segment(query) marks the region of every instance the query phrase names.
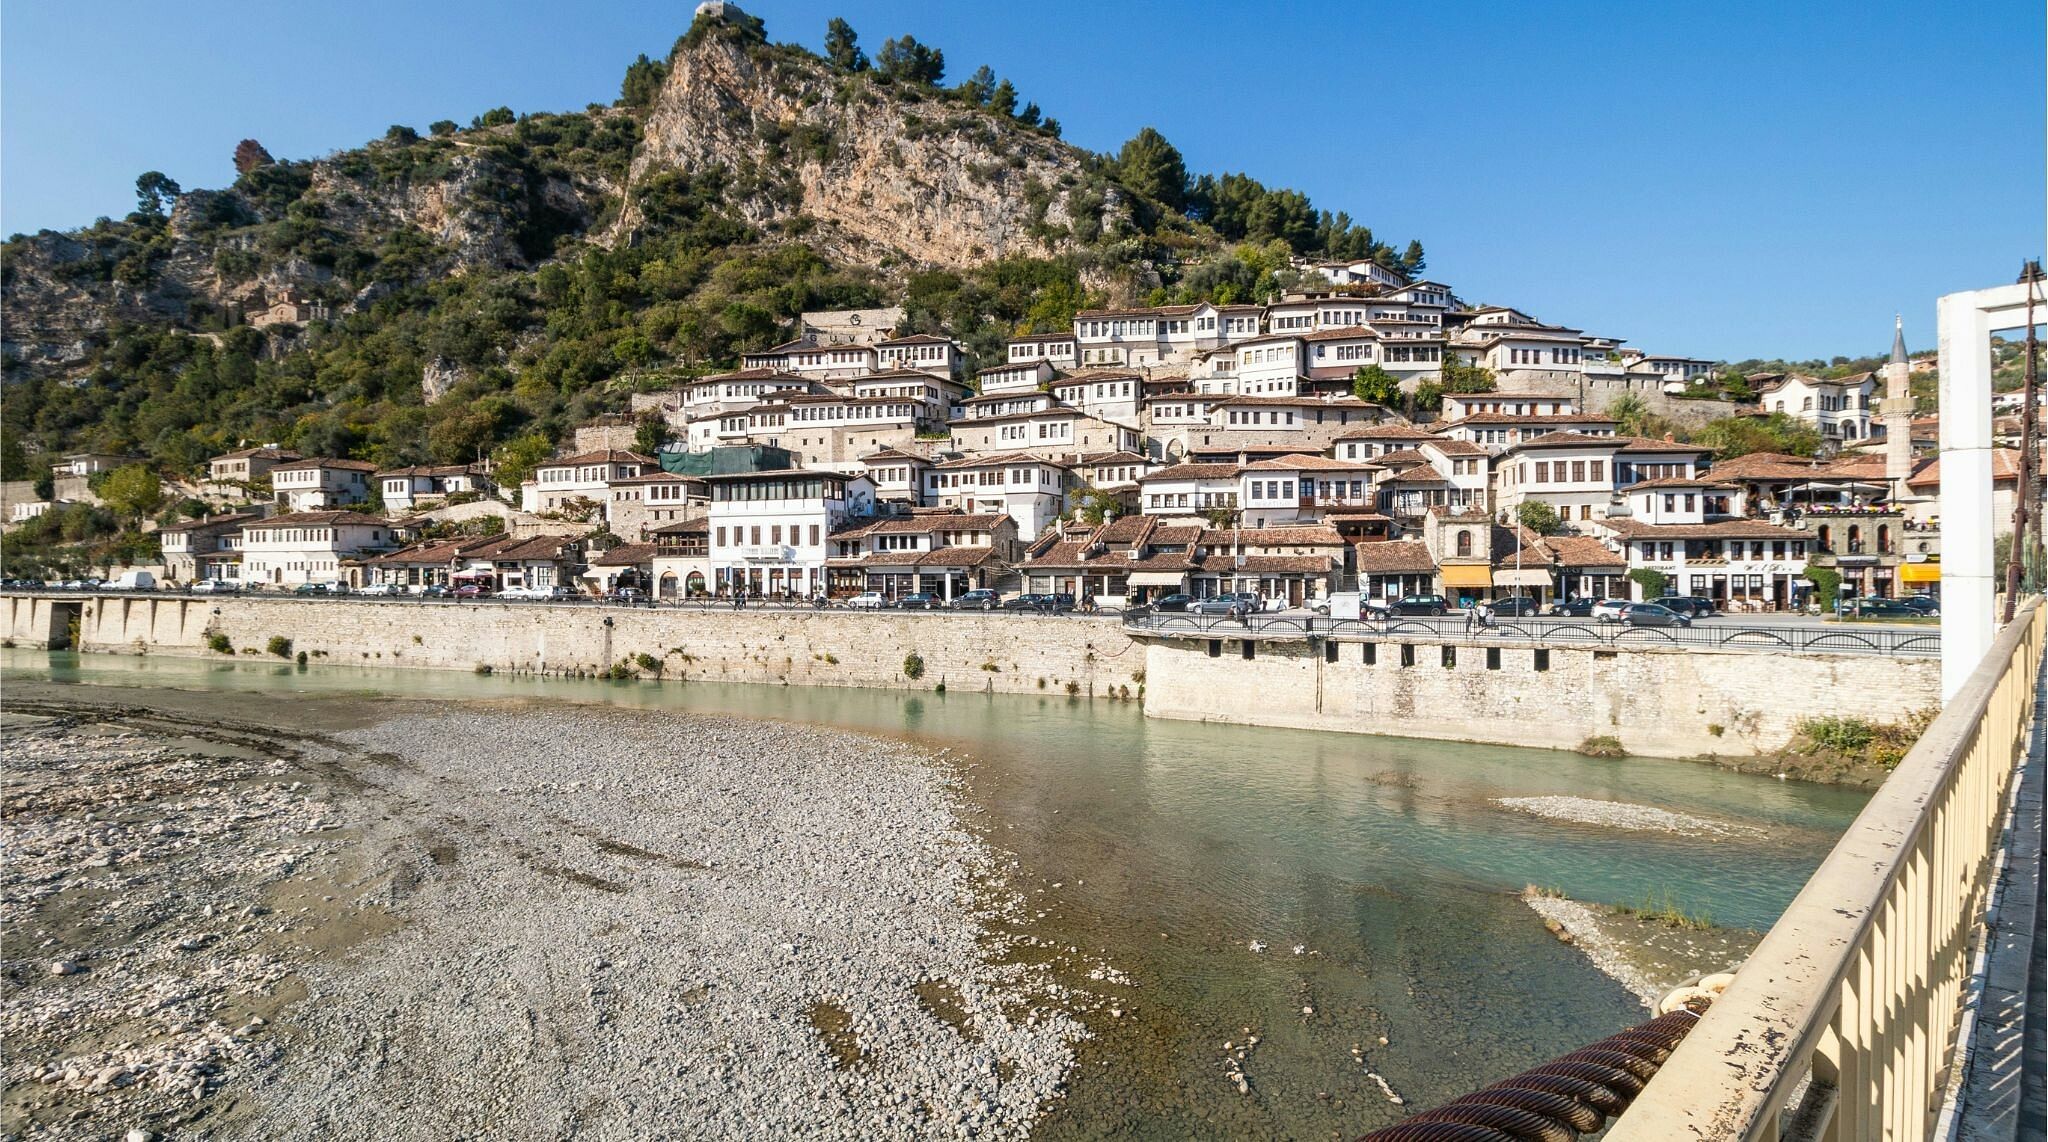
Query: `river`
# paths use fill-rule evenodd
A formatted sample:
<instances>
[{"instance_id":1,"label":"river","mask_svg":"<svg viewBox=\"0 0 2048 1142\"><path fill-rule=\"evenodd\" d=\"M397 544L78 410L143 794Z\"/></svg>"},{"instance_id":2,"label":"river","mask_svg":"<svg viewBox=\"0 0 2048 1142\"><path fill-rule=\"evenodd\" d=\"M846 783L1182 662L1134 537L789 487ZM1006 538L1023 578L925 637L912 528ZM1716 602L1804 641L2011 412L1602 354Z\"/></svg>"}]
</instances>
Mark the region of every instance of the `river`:
<instances>
[{"instance_id":1,"label":"river","mask_svg":"<svg viewBox=\"0 0 2048 1142\"><path fill-rule=\"evenodd\" d=\"M1097 1015L1068 1096L1039 1127L1041 1138L1352 1135L1395 1117L1367 1067L1416 1106L1437 1102L1642 1019L1637 1001L1546 930L1517 894L1530 883L1585 901L1635 904L1653 896L1723 925L1761 929L1773 921L1864 801L1862 793L1739 775L1692 762L1594 759L1559 752L1145 719L1136 704L1046 697L669 682L602 682L153 657L89 656L0 651L0 681L50 681L100 687L163 687L311 698L533 699L590 702L803 721L910 738L963 756L974 826L1019 861L1015 887L1046 914L1027 929L1050 944L1083 948L1129 975L1129 985L1101 987L1125 1016ZM1504 810L1496 798L1565 795L1650 805L1753 827L1732 836L1682 836L1563 824ZM1260 1042L1242 1066L1252 1094L1240 1094L1227 1075L1225 1042L1241 1046L1249 1030Z\"/></svg>"}]
</instances>

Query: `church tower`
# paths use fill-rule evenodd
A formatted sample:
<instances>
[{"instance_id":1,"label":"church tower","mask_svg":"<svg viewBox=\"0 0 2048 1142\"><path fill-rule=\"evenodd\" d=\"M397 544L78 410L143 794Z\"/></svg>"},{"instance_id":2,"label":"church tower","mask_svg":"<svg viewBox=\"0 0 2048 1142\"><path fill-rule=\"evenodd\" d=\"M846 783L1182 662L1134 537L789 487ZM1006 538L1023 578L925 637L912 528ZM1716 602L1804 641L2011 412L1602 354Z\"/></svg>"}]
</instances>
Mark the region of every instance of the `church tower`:
<instances>
[{"instance_id":1,"label":"church tower","mask_svg":"<svg viewBox=\"0 0 2048 1142\"><path fill-rule=\"evenodd\" d=\"M1890 497L1894 504L1906 497L1906 483L1913 470L1913 453L1911 431L1914 402L1910 390L1909 376L1910 368L1902 330L1902 320L1895 317L1895 336L1889 360L1882 371L1886 389L1878 410L1886 431L1886 478L1890 488Z\"/></svg>"}]
</instances>

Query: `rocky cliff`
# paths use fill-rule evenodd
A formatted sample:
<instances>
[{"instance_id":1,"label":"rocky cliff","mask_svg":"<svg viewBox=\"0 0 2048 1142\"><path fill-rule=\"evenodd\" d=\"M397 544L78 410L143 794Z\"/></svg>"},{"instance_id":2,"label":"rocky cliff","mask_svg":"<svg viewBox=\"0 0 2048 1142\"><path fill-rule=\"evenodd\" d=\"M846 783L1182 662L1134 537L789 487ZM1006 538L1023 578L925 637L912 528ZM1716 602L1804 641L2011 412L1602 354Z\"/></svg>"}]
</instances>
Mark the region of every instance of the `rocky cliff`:
<instances>
[{"instance_id":1,"label":"rocky cliff","mask_svg":"<svg viewBox=\"0 0 2048 1142\"><path fill-rule=\"evenodd\" d=\"M1129 207L1120 189L1087 171L1085 152L993 112L887 82L875 73L842 74L804 53L707 37L679 48L647 121L631 171L636 188L663 171L700 172L717 169L739 176L738 206L749 221L765 225L801 219L818 230L806 240L846 261L881 267L903 264L961 268L1012 255L1045 256L1117 231L1129 223ZM646 218L630 195L614 236L630 237Z\"/></svg>"}]
</instances>

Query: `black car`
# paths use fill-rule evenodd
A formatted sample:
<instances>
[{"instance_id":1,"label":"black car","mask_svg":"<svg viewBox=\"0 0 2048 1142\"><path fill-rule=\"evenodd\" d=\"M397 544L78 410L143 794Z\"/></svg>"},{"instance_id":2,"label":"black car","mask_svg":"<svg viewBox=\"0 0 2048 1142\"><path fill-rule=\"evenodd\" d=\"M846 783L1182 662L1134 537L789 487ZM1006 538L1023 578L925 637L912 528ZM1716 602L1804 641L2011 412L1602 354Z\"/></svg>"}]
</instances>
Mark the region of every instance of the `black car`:
<instances>
[{"instance_id":1,"label":"black car","mask_svg":"<svg viewBox=\"0 0 2048 1142\"><path fill-rule=\"evenodd\" d=\"M1710 616L1717 613L1713 601L1705 597L1670 596L1657 599L1656 603L1690 618L1698 618Z\"/></svg>"},{"instance_id":2,"label":"black car","mask_svg":"<svg viewBox=\"0 0 2048 1142\"><path fill-rule=\"evenodd\" d=\"M1392 602L1387 608L1390 613L1396 615L1417 615L1440 616L1445 615L1449 609L1449 604L1443 595L1407 595Z\"/></svg>"},{"instance_id":3,"label":"black car","mask_svg":"<svg viewBox=\"0 0 2048 1142\"><path fill-rule=\"evenodd\" d=\"M1185 613L1194 601L1193 597L1185 593L1173 593L1158 598L1150 605L1155 612L1168 613Z\"/></svg>"},{"instance_id":4,"label":"black car","mask_svg":"<svg viewBox=\"0 0 2048 1142\"><path fill-rule=\"evenodd\" d=\"M927 592L919 592L902 596L896 604L899 608L909 610L929 610L938 609L943 605L941 600L937 596Z\"/></svg>"},{"instance_id":5,"label":"black car","mask_svg":"<svg viewBox=\"0 0 2048 1142\"><path fill-rule=\"evenodd\" d=\"M1596 600L1587 598L1560 601L1551 605L1546 612L1551 617L1590 617Z\"/></svg>"},{"instance_id":6,"label":"black car","mask_svg":"<svg viewBox=\"0 0 2048 1142\"><path fill-rule=\"evenodd\" d=\"M1940 612L1939 600L1929 595L1914 595L1896 601L1924 616L1938 616Z\"/></svg>"},{"instance_id":7,"label":"black car","mask_svg":"<svg viewBox=\"0 0 2048 1142\"><path fill-rule=\"evenodd\" d=\"M1041 596L1048 610L1055 612L1069 612L1075 609L1076 599L1072 593L1060 592Z\"/></svg>"},{"instance_id":8,"label":"black car","mask_svg":"<svg viewBox=\"0 0 2048 1142\"><path fill-rule=\"evenodd\" d=\"M1504 617L1537 616L1541 610L1535 599L1524 596L1495 600L1490 604L1496 616Z\"/></svg>"},{"instance_id":9,"label":"black car","mask_svg":"<svg viewBox=\"0 0 2048 1142\"><path fill-rule=\"evenodd\" d=\"M1038 611L1048 609L1047 596L1033 593L1015 595L1001 603L1001 609L1009 611Z\"/></svg>"},{"instance_id":10,"label":"black car","mask_svg":"<svg viewBox=\"0 0 2048 1142\"><path fill-rule=\"evenodd\" d=\"M986 589L974 589L956 597L951 604L953 609L962 610L980 610L987 611L996 609L1001 604L996 592Z\"/></svg>"},{"instance_id":11,"label":"black car","mask_svg":"<svg viewBox=\"0 0 2048 1142\"><path fill-rule=\"evenodd\" d=\"M1880 598L1846 599L1838 605L1838 613L1845 616L1907 618L1926 617L1929 613L1910 606L1899 600Z\"/></svg>"}]
</instances>

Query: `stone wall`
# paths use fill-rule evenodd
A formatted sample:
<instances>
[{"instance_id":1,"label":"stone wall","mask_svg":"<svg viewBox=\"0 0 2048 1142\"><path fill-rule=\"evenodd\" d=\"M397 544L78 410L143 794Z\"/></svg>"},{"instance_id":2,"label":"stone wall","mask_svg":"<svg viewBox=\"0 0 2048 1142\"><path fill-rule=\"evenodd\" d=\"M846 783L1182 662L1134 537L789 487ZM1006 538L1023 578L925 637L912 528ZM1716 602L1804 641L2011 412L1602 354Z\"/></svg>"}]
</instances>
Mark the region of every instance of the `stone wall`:
<instances>
[{"instance_id":1,"label":"stone wall","mask_svg":"<svg viewBox=\"0 0 2048 1142\"><path fill-rule=\"evenodd\" d=\"M1570 749L1593 736L1617 736L1628 753L1646 756L1744 755L1785 745L1800 718L1847 714L1886 723L1939 703L1939 662L1935 659L1652 649L1599 650L1550 648L1545 669L1537 669L1538 647L1502 642L1492 667L1486 645L1455 646L1449 667L1440 644L1413 644L1413 665L1403 665L1403 644L1378 642L1368 665L1364 643L1335 642L1337 662L1327 662L1324 644L1260 641L1247 661L1238 640L1222 639L1213 658L1209 640L1160 640L1147 645L1145 709L1150 716Z\"/></svg>"},{"instance_id":2,"label":"stone wall","mask_svg":"<svg viewBox=\"0 0 2048 1142\"><path fill-rule=\"evenodd\" d=\"M818 685L931 688L942 681L950 689L1137 697L1144 651L1110 619L1041 616L880 614L794 609L635 609L593 605L479 604L114 595L67 599L8 597L9 636L22 646L47 645L53 604L82 605L80 650L209 655L208 636L222 633L238 651L264 651L272 637L285 637L314 661L353 665L531 672L597 671L644 653L663 660L665 678ZM905 660L914 653L924 661L921 678L905 677Z\"/></svg>"},{"instance_id":3,"label":"stone wall","mask_svg":"<svg viewBox=\"0 0 2048 1142\"><path fill-rule=\"evenodd\" d=\"M1617 736L1629 753L1648 756L1746 755L1783 746L1801 718L1836 714L1891 722L1938 703L1939 663L1934 659L1692 650L1551 648L1543 670L1531 644L1480 645L1455 646L1449 667L1441 644L1412 644L1413 664L1402 665L1402 643L1376 642L1370 665L1362 642L1338 642L1336 663L1326 661L1324 644L1260 641L1247 661L1236 639L1192 639L1133 642L1112 619L945 615L766 609L632 609L601 606L106 595L4 597L8 637L19 647L45 647L77 617L81 650L212 656L207 639L218 632L240 653L262 654L273 636L287 638L319 664L547 673L594 672L645 653L663 661L664 677L719 681L980 691L1143 698L1148 716L1571 749L1591 736ZM912 653L924 661L919 679L903 672Z\"/></svg>"}]
</instances>

